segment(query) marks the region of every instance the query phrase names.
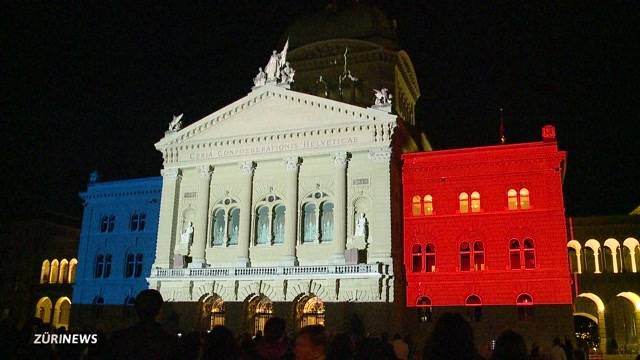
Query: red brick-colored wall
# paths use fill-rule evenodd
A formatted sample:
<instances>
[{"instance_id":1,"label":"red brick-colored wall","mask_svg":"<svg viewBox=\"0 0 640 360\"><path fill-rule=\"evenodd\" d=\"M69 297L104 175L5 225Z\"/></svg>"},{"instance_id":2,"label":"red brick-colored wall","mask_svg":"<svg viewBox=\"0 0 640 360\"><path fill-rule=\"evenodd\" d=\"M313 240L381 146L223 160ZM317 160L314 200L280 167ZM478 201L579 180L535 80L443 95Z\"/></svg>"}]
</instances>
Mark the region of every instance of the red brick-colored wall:
<instances>
[{"instance_id":1,"label":"red brick-colored wall","mask_svg":"<svg viewBox=\"0 0 640 360\"><path fill-rule=\"evenodd\" d=\"M571 304L572 300L566 246L566 232L562 190L562 179L566 154L558 149L556 142L547 140L542 142L417 153L403 155L404 259L407 282L406 306L415 307L418 297L425 296L429 298L432 306L463 306L468 296L474 294L480 297L482 305L516 305L516 300L521 293L531 295L534 304ZM485 270L460 271L460 244L464 241L483 241ZM535 268L524 269L524 257L521 261L522 269L511 270L509 246L511 239L518 239L522 248L524 239L533 239L535 247ZM412 272L412 246L419 243L423 249L428 242L434 244L436 256L435 272L424 272L424 264L421 272ZM508 210L507 190L528 188L530 205L528 209ZM480 193L480 212L460 213L458 196L462 192L470 194L475 191ZM412 198L416 195L423 197L428 194L433 197L433 214L413 216L412 211Z\"/></svg>"}]
</instances>

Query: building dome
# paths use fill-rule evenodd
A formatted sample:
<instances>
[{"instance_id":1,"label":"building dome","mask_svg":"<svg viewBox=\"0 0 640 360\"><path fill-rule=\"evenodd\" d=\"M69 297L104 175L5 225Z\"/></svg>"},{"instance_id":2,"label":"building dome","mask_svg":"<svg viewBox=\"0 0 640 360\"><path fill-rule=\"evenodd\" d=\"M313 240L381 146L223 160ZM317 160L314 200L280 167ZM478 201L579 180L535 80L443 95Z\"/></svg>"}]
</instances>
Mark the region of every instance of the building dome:
<instances>
[{"instance_id":1,"label":"building dome","mask_svg":"<svg viewBox=\"0 0 640 360\"><path fill-rule=\"evenodd\" d=\"M287 28L283 36L290 39L290 50L298 47L316 42L342 38L369 41L390 49L397 49L394 23L378 8L370 5L356 3L345 6L341 6L337 10L329 8L300 18Z\"/></svg>"}]
</instances>

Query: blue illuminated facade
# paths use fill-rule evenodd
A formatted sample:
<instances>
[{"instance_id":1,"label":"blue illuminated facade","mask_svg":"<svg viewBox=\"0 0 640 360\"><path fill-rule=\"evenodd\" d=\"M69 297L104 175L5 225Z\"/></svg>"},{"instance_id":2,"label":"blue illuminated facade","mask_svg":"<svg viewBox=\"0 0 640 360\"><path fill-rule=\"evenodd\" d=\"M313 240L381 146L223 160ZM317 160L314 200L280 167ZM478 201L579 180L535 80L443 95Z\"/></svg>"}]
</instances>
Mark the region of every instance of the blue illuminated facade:
<instances>
[{"instance_id":1,"label":"blue illuminated facade","mask_svg":"<svg viewBox=\"0 0 640 360\"><path fill-rule=\"evenodd\" d=\"M73 288L73 304L120 305L131 304L137 293L148 286L146 279L149 275L155 254L161 193L162 177L154 177L103 182L99 182L94 173L85 192L80 193L84 207L78 255L77 281Z\"/></svg>"}]
</instances>

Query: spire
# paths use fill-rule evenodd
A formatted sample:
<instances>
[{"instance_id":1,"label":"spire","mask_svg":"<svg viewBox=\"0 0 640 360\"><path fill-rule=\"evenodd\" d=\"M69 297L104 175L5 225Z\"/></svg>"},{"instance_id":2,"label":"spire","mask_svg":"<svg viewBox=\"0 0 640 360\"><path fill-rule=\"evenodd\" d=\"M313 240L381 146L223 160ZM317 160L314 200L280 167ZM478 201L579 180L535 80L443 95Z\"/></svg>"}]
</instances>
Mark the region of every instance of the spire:
<instances>
[{"instance_id":1,"label":"spire","mask_svg":"<svg viewBox=\"0 0 640 360\"><path fill-rule=\"evenodd\" d=\"M504 123L503 114L503 109L502 106L499 110L500 114L500 119L499 132L500 142L501 144L505 144L506 143L506 139Z\"/></svg>"}]
</instances>

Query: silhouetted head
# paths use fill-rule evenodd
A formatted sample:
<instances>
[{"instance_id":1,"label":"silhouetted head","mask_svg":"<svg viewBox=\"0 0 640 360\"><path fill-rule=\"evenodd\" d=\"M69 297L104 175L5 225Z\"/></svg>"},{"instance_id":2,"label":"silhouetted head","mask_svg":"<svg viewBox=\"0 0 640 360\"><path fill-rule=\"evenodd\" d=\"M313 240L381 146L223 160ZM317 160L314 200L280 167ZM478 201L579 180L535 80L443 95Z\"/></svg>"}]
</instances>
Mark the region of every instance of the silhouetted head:
<instances>
[{"instance_id":1,"label":"silhouetted head","mask_svg":"<svg viewBox=\"0 0 640 360\"><path fill-rule=\"evenodd\" d=\"M553 344L556 345L561 346L562 342L561 342L560 338L557 337L553 339Z\"/></svg>"},{"instance_id":2,"label":"silhouetted head","mask_svg":"<svg viewBox=\"0 0 640 360\"><path fill-rule=\"evenodd\" d=\"M268 342L276 342L282 339L285 334L286 324L285 320L279 317L272 317L267 320L264 329L264 339Z\"/></svg>"},{"instance_id":3,"label":"silhouetted head","mask_svg":"<svg viewBox=\"0 0 640 360\"><path fill-rule=\"evenodd\" d=\"M160 312L163 303L163 299L161 295L157 290L153 289L147 289L140 292L137 296L135 300L135 308L138 316L140 320L151 320L155 319Z\"/></svg>"},{"instance_id":4,"label":"silhouetted head","mask_svg":"<svg viewBox=\"0 0 640 360\"><path fill-rule=\"evenodd\" d=\"M461 360L470 359L476 359L478 355L474 345L472 328L466 320L458 313L445 313L437 320L430 338L427 342L424 353L424 359L434 360L455 359Z\"/></svg>"},{"instance_id":5,"label":"silhouetted head","mask_svg":"<svg viewBox=\"0 0 640 360\"><path fill-rule=\"evenodd\" d=\"M302 328L298 334L295 344L295 350L296 360L307 360L318 359L325 355L327 341L327 337L324 326L320 325L310 325Z\"/></svg>"},{"instance_id":6,"label":"silhouetted head","mask_svg":"<svg viewBox=\"0 0 640 360\"><path fill-rule=\"evenodd\" d=\"M495 348L490 360L526 360L528 357L526 345L522 336L514 331L506 330L497 338Z\"/></svg>"},{"instance_id":7,"label":"silhouetted head","mask_svg":"<svg viewBox=\"0 0 640 360\"><path fill-rule=\"evenodd\" d=\"M239 357L234 336L232 332L227 327L219 325L215 325L207 337L207 347L204 358L206 359L227 360L236 359Z\"/></svg>"}]
</instances>

